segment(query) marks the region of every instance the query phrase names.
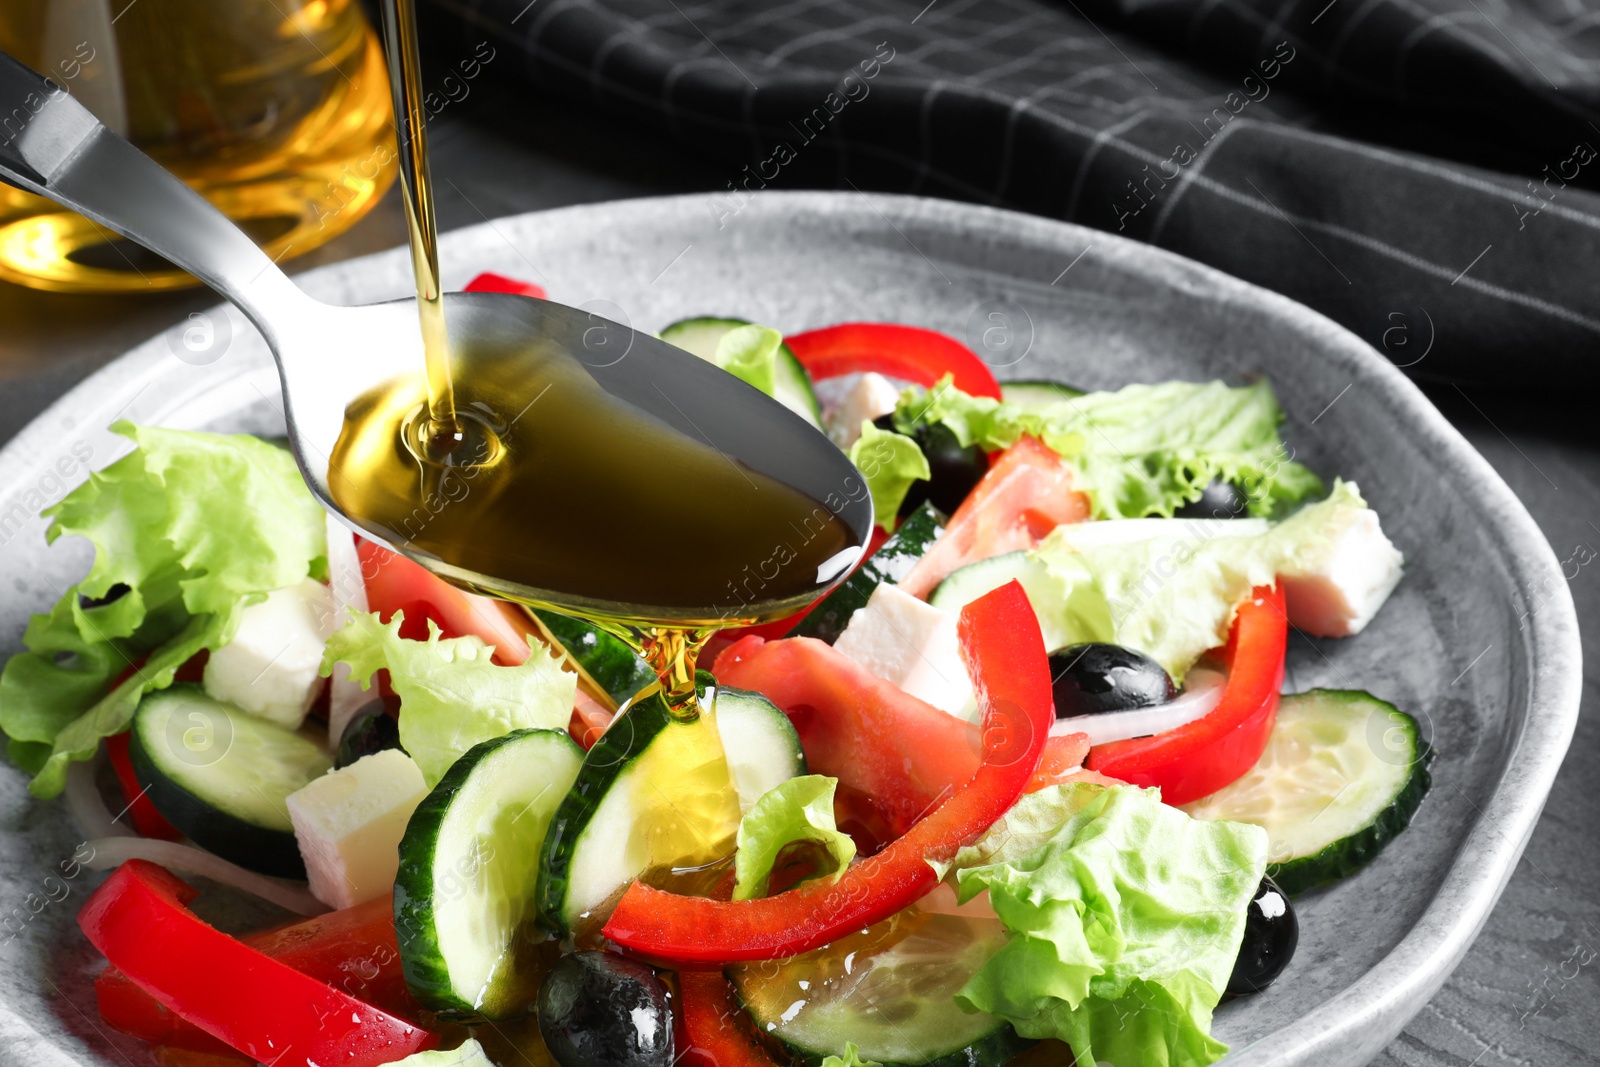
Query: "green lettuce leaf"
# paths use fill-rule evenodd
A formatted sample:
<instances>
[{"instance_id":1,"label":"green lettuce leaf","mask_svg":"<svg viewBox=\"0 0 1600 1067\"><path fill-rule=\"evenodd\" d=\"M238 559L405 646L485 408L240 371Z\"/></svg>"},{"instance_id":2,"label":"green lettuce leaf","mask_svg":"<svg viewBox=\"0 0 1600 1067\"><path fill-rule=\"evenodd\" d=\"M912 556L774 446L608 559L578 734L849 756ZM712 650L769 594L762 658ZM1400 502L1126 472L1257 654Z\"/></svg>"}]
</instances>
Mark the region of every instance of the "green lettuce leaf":
<instances>
[{"instance_id":1,"label":"green lettuce leaf","mask_svg":"<svg viewBox=\"0 0 1600 1067\"><path fill-rule=\"evenodd\" d=\"M862 473L873 501L877 524L892 532L897 523L899 510L912 484L917 481L931 478L931 467L913 438L898 433L881 430L869 421L863 421L861 435L848 451L849 459Z\"/></svg>"},{"instance_id":2,"label":"green lettuce leaf","mask_svg":"<svg viewBox=\"0 0 1600 1067\"><path fill-rule=\"evenodd\" d=\"M1029 409L987 398L971 397L950 386L947 379L930 391L913 386L904 392L894 415L896 428L908 433L918 421L944 422L965 445L976 442L991 450L1010 446L1026 432L1075 462L1097 519L1172 515L1175 509L1195 500L1212 480L1230 481L1247 493L1251 514L1266 517L1284 513L1290 505L1321 491L1322 483L1310 470L1295 461L1277 433L1284 416L1267 381L1231 388L1219 382L1131 385L1117 391L1092 393Z\"/></svg>"},{"instance_id":3,"label":"green lettuce leaf","mask_svg":"<svg viewBox=\"0 0 1600 1067\"><path fill-rule=\"evenodd\" d=\"M976 443L989 452L1010 448L1024 435L1035 436L1063 456L1077 456L1085 446L1084 437L1062 413L1027 408L991 398L971 396L953 386L953 376L946 375L932 390L910 385L902 394L893 416L896 429L909 435L919 424L941 423L950 429L964 448Z\"/></svg>"},{"instance_id":4,"label":"green lettuce leaf","mask_svg":"<svg viewBox=\"0 0 1600 1067\"><path fill-rule=\"evenodd\" d=\"M732 899L745 900L765 896L769 879L780 855L787 846L799 842L813 842L826 851L834 861L834 878L843 873L855 855L856 846L848 835L837 830L834 815L834 797L837 779L819 775L794 777L766 792L742 818L738 829L735 859L736 883Z\"/></svg>"},{"instance_id":5,"label":"green lettuce leaf","mask_svg":"<svg viewBox=\"0 0 1600 1067\"><path fill-rule=\"evenodd\" d=\"M46 798L62 790L68 761L90 759L102 738L124 730L142 694L170 685L176 668L199 651L218 648L232 636L241 607L273 590L326 573L325 519L287 452L257 438L162 429L119 422L111 428L136 443L132 452L96 473L44 514L54 517L46 539L76 534L90 541L96 553L88 576L65 592L49 613L32 617L22 640L28 651L11 657L0 676L0 727L8 736L8 754L35 777L29 789ZM126 590L109 602L84 606L120 587ZM112 691L112 680L131 670L131 675Z\"/></svg>"},{"instance_id":6,"label":"green lettuce leaf","mask_svg":"<svg viewBox=\"0 0 1600 1067\"><path fill-rule=\"evenodd\" d=\"M719 340L712 362L770 396L776 395L776 360L783 341L781 333L768 327L752 324L748 324L728 331Z\"/></svg>"},{"instance_id":7,"label":"green lettuce leaf","mask_svg":"<svg viewBox=\"0 0 1600 1067\"><path fill-rule=\"evenodd\" d=\"M1055 529L1031 554L1048 572L1049 583L1035 582L1029 593L1047 631L1065 643L1109 642L1140 650L1153 657L1178 681L1202 654L1225 643L1237 607L1255 586L1272 584L1276 577L1301 577L1319 568L1333 536L1348 523L1350 510L1366 508L1356 485L1338 480L1330 495L1254 536L1206 536L1203 525L1176 520L1168 534L1131 542L1076 548L1073 540L1079 531L1065 526Z\"/></svg>"},{"instance_id":8,"label":"green lettuce leaf","mask_svg":"<svg viewBox=\"0 0 1600 1067\"><path fill-rule=\"evenodd\" d=\"M55 796L64 786L68 763L93 758L102 739L128 730L140 699L148 692L171 686L178 668L201 651L219 648L230 638L237 625L237 610L191 616L177 634L148 652L128 678L79 712L76 703L66 705L48 696L32 706L35 714L30 724L39 733L55 728L49 750L37 767L29 790L40 797ZM40 668L36 660L22 670L19 680L35 681ZM41 738L16 737L19 742L44 744Z\"/></svg>"},{"instance_id":9,"label":"green lettuce leaf","mask_svg":"<svg viewBox=\"0 0 1600 1067\"><path fill-rule=\"evenodd\" d=\"M102 470L44 514L55 517L46 539L75 534L90 540L98 551L90 571L77 590L89 599L105 596L115 585L128 585L130 592L115 604L116 627L108 632L104 624L84 637L125 637L143 620L143 610L154 609L148 584L164 596L176 589L189 614L232 610L240 597L293 585L309 575L322 578L326 552L324 516L287 451L252 436L212 434L136 426L124 420L110 429L135 441L136 450Z\"/></svg>"},{"instance_id":10,"label":"green lettuce leaf","mask_svg":"<svg viewBox=\"0 0 1600 1067\"><path fill-rule=\"evenodd\" d=\"M883 1067L878 1061L869 1060L861 1058L858 1046L853 1042L846 1041L843 1055L828 1055L822 1060L821 1067Z\"/></svg>"},{"instance_id":11,"label":"green lettuce leaf","mask_svg":"<svg viewBox=\"0 0 1600 1067\"><path fill-rule=\"evenodd\" d=\"M431 789L461 755L478 743L524 728L564 729L568 724L576 693L577 675L562 668L560 659L540 641L530 637L530 656L518 666L504 666L492 663L493 648L474 635L445 640L431 619L427 641L414 641L399 636L405 614L396 610L387 626L375 614L351 611L350 620L330 635L320 673L330 675L336 662L349 664L351 678L367 689L376 670L388 670L391 687L400 699L399 734L402 746L417 764Z\"/></svg>"},{"instance_id":12,"label":"green lettuce leaf","mask_svg":"<svg viewBox=\"0 0 1600 1067\"><path fill-rule=\"evenodd\" d=\"M984 891L1008 932L1007 944L957 994L963 1006L1006 1018L1024 1037L1055 1038L1070 1043L1080 1067L1093 1067L1099 1061L1202 1067L1223 1056L1227 1047L1210 1036L1211 1016L1231 973L1243 934L1246 910L1266 868L1267 840L1260 828L1239 823L1198 821L1160 802L1159 791L1075 783L1031 793L954 861L959 898L964 902Z\"/></svg>"},{"instance_id":13,"label":"green lettuce leaf","mask_svg":"<svg viewBox=\"0 0 1600 1067\"><path fill-rule=\"evenodd\" d=\"M1063 402L1089 442L1078 464L1100 517L1170 516L1177 507L1196 499L1213 480L1229 481L1245 491L1252 515L1268 517L1283 513L1288 506L1322 490L1321 479L1296 461L1277 433L1284 416L1269 384L1264 380L1245 387L1229 387L1219 382L1133 385L1114 392L1099 392Z\"/></svg>"}]
</instances>

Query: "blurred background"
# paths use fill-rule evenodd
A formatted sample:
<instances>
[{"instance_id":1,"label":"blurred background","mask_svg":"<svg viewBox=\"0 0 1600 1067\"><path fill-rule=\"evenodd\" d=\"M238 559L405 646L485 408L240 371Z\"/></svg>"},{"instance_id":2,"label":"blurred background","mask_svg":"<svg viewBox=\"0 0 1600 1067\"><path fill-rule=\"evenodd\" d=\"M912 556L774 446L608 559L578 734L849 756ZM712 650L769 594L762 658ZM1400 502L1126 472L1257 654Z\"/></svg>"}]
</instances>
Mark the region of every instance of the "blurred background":
<instances>
[{"instance_id":1,"label":"blurred background","mask_svg":"<svg viewBox=\"0 0 1600 1067\"><path fill-rule=\"evenodd\" d=\"M426 0L421 34L440 231L562 205L676 193L812 188L933 195L1015 208L1149 241L1301 300L1349 327L1412 376L1526 502L1561 559L1600 549L1600 437L1594 429L1600 354L1600 8L1582 0L1229 0L943 0L685 4L682 0ZM404 243L376 14L351 0L0 0L0 47L42 71L240 221L292 273ZM1600 679L1588 668L1583 723L1523 863L1468 960L1379 1062L1409 1065L1594 1063L1600 1004L1596 967L1555 982L1564 960L1600 949L1600 800L1592 784L1600 753ZM215 299L146 253L38 200L0 185L0 442L86 375ZM1590 566L1569 573L1592 663L1600 663L1600 578ZM878 64L871 80L844 81L865 60ZM807 146L779 161L777 143Z\"/></svg>"}]
</instances>

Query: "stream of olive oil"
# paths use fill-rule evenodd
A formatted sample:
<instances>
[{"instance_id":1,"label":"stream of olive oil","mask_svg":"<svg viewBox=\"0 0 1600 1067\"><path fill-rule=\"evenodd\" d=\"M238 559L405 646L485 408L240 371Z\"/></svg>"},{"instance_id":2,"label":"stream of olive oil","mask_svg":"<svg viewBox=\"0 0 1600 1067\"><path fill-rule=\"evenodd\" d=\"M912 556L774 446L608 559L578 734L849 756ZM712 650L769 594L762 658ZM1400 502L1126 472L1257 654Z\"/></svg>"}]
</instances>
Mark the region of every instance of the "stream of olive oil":
<instances>
[{"instance_id":1,"label":"stream of olive oil","mask_svg":"<svg viewBox=\"0 0 1600 1067\"><path fill-rule=\"evenodd\" d=\"M765 621L774 604L803 602L821 593L838 573L841 556L860 547L851 529L826 506L659 420L602 388L574 353L534 340L450 346L443 316L413 0L383 0L386 38L400 139L400 160L426 365L353 401L330 462L329 488L340 509L406 552L534 590L525 602L587 617L629 641L656 672L671 714L679 781L667 783L681 827L664 827L650 848L652 862L684 867L708 864L729 855L740 812L711 708L699 709L693 684L696 654L716 628Z\"/></svg>"},{"instance_id":2,"label":"stream of olive oil","mask_svg":"<svg viewBox=\"0 0 1600 1067\"><path fill-rule=\"evenodd\" d=\"M401 159L400 175L423 344L428 395L426 418L418 428L430 451L443 455L462 435L456 415L446 324L441 293L436 224L428 150L424 97L414 0L386 0L383 6L387 55Z\"/></svg>"}]
</instances>

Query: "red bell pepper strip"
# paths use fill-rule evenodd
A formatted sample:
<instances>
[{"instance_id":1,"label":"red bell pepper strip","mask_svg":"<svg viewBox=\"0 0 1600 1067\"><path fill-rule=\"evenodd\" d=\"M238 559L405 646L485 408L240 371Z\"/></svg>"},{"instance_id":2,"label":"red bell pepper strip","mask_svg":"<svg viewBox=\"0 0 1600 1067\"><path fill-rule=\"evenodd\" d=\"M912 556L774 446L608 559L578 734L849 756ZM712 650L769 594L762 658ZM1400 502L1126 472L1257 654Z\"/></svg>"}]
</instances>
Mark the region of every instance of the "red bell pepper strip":
<instances>
[{"instance_id":1,"label":"red bell pepper strip","mask_svg":"<svg viewBox=\"0 0 1600 1067\"><path fill-rule=\"evenodd\" d=\"M307 975L334 986L375 1007L402 1018L413 1019L418 1009L404 980L394 925L392 899L386 895L369 902L243 937L247 945ZM229 1052L230 1048L172 1012L115 967L109 967L96 979L95 986L102 1019L113 1028L153 1043L200 1051Z\"/></svg>"},{"instance_id":2,"label":"red bell pepper strip","mask_svg":"<svg viewBox=\"0 0 1600 1067\"><path fill-rule=\"evenodd\" d=\"M113 1029L155 1045L217 1055L237 1055L231 1047L185 1020L153 998L114 967L109 967L96 979L95 986L98 1009L102 1020Z\"/></svg>"},{"instance_id":3,"label":"red bell pepper strip","mask_svg":"<svg viewBox=\"0 0 1600 1067\"><path fill-rule=\"evenodd\" d=\"M547 296L544 288L536 284L489 272L483 272L474 277L465 287L465 292L484 292L507 293L543 299Z\"/></svg>"},{"instance_id":4,"label":"red bell pepper strip","mask_svg":"<svg viewBox=\"0 0 1600 1067\"><path fill-rule=\"evenodd\" d=\"M89 899L78 916L79 926L110 963L174 1013L256 1061L290 1067L337 1064L341 1067L375 1067L436 1046L436 1036L304 973L204 923L185 907L197 891L158 866L142 860L125 861Z\"/></svg>"},{"instance_id":5,"label":"red bell pepper strip","mask_svg":"<svg viewBox=\"0 0 1600 1067\"><path fill-rule=\"evenodd\" d=\"M932 388L946 375L953 375L953 386L970 395L1000 399L1000 387L989 367L967 346L940 332L913 326L877 323L847 323L804 332L785 338L785 342L813 380L823 380L848 374L872 371Z\"/></svg>"},{"instance_id":6,"label":"red bell pepper strip","mask_svg":"<svg viewBox=\"0 0 1600 1067\"><path fill-rule=\"evenodd\" d=\"M723 685L761 693L788 714L795 726L811 771L839 779L841 795L870 805L876 837L878 819L891 838L905 833L916 821L978 772L983 744L979 729L910 695L821 641L802 637L766 642L748 636L724 651L715 662L714 673ZM1049 738L1041 774L1059 775L1079 767L1089 748L1085 734Z\"/></svg>"},{"instance_id":7,"label":"red bell pepper strip","mask_svg":"<svg viewBox=\"0 0 1600 1067\"><path fill-rule=\"evenodd\" d=\"M635 882L625 892L602 933L611 941L646 958L669 961L685 968L704 969L742 960L781 958L808 951L888 917L925 895L939 881L928 860L946 859L993 824L1021 796L1040 765L1054 714L1047 657L1038 622L1019 583L1012 581L964 607L958 623L960 646L983 712L983 760L973 777L906 833L878 853L849 868L836 881L815 880L770 898L728 902L675 895Z\"/></svg>"},{"instance_id":8,"label":"red bell pepper strip","mask_svg":"<svg viewBox=\"0 0 1600 1067\"><path fill-rule=\"evenodd\" d=\"M183 835L166 820L149 799L147 791L139 782L131 762L128 731L107 738L107 748L110 761L123 795L127 813L135 831L143 837L174 841L180 840Z\"/></svg>"},{"instance_id":9,"label":"red bell pepper strip","mask_svg":"<svg viewBox=\"0 0 1600 1067\"><path fill-rule=\"evenodd\" d=\"M967 563L1033 547L1058 525L1086 520L1091 512L1087 495L1075 488L1076 477L1070 464L1053 450L1033 437L1024 437L999 456L951 517L945 533L897 584L915 597L926 598L944 577Z\"/></svg>"},{"instance_id":10,"label":"red bell pepper strip","mask_svg":"<svg viewBox=\"0 0 1600 1067\"><path fill-rule=\"evenodd\" d=\"M677 1046L679 1067L777 1067L776 1062L760 1041L742 1008L736 1003L730 984L724 975L715 971L685 971L678 974Z\"/></svg>"},{"instance_id":11,"label":"red bell pepper strip","mask_svg":"<svg viewBox=\"0 0 1600 1067\"><path fill-rule=\"evenodd\" d=\"M1221 657L1229 672L1221 701L1209 714L1184 726L1150 737L1108 743L1091 749L1087 768L1136 785L1160 787L1164 801L1177 806L1202 798L1235 781L1255 765L1264 750L1274 725L1284 673L1287 627L1282 586L1260 587L1240 607Z\"/></svg>"}]
</instances>

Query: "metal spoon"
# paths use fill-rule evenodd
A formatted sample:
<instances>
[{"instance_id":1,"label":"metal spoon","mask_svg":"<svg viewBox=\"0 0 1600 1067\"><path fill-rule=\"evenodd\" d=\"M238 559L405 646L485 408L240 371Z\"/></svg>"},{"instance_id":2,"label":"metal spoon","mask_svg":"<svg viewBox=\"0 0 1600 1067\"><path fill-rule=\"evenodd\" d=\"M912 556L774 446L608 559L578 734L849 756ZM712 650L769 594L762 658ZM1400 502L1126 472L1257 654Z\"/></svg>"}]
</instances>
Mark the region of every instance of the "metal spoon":
<instances>
[{"instance_id":1,"label":"metal spoon","mask_svg":"<svg viewBox=\"0 0 1600 1067\"><path fill-rule=\"evenodd\" d=\"M0 126L0 179L77 211L184 268L238 307L263 334L279 367L290 445L309 488L327 509L367 537L412 557L456 583L515 600L627 618L631 606L522 586L413 552L369 529L337 507L329 488L328 467L350 403L378 385L423 366L417 304L413 298L356 307L328 306L307 296L244 234L200 196L101 123L63 89L0 52L0 116L12 116ZM861 478L845 456L801 417L720 369L652 336L563 305L521 296L453 293L444 298L454 352L520 337L574 353L601 387L689 437L704 441L739 462L828 505L865 545L874 522L870 496L839 491ZM774 617L802 605L757 602L752 613ZM843 565L834 582L850 573Z\"/></svg>"}]
</instances>

